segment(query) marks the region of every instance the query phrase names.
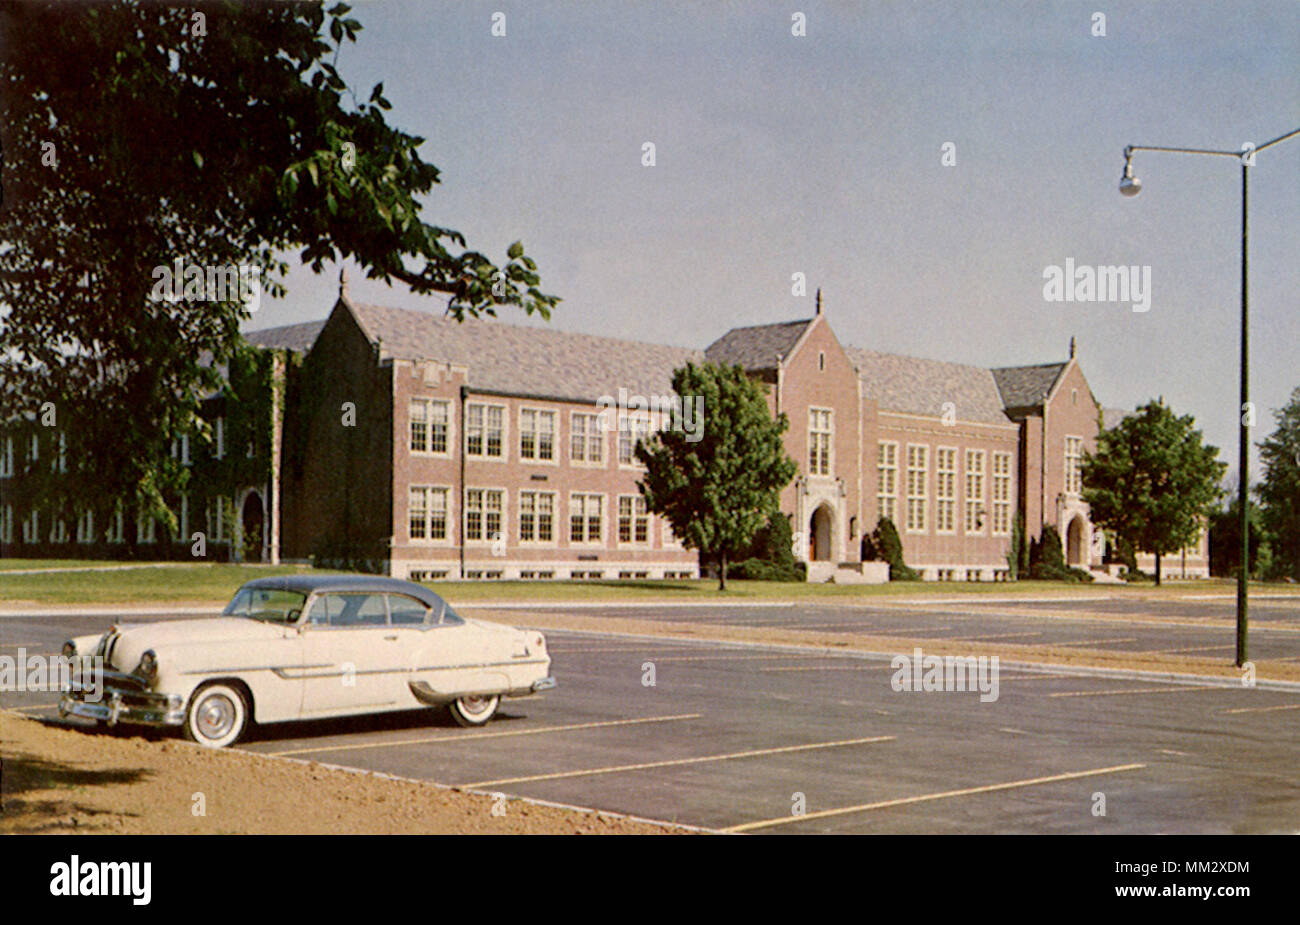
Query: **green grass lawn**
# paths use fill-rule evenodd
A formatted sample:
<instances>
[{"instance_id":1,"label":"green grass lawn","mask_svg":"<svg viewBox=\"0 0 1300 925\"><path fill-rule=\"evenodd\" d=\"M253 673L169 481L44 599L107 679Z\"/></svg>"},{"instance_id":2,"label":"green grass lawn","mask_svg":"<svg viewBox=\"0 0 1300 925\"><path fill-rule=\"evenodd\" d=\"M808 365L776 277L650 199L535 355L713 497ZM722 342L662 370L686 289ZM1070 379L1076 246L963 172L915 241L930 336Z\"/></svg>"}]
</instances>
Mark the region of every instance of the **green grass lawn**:
<instances>
[{"instance_id":1,"label":"green grass lawn","mask_svg":"<svg viewBox=\"0 0 1300 925\"><path fill-rule=\"evenodd\" d=\"M1009 583L974 583L902 582L879 585L851 585L730 581L726 592L718 592L716 580L614 580L608 581L506 581L432 582L427 585L452 602L468 604L516 601L561 601L628 602L662 600L706 602L732 600L793 600L911 596L985 595L1009 596L1054 594L1138 594L1231 593L1236 586L1230 581L1216 580L1167 584L1159 589L1148 583L1125 586L1029 581ZM137 563L145 567L120 570L89 570L109 563L78 560L6 560L0 564L0 606L12 606L21 602L47 605L200 603L217 604L226 602L240 584L255 577L312 572L310 567L171 563ZM88 570L39 574L4 574L19 568L63 568L84 567ZM1253 585L1259 592L1300 592L1289 585Z\"/></svg>"}]
</instances>

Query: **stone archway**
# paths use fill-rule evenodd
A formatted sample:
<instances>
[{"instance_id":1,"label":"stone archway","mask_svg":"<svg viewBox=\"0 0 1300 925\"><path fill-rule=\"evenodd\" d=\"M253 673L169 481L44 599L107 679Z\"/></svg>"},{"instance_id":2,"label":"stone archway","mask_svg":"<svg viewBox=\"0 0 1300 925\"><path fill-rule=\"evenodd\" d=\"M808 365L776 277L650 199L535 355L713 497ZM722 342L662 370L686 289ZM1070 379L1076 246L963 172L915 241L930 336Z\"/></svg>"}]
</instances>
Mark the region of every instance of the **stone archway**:
<instances>
[{"instance_id":1,"label":"stone archway","mask_svg":"<svg viewBox=\"0 0 1300 925\"><path fill-rule=\"evenodd\" d=\"M833 557L833 512L828 504L821 504L813 513L809 523L809 561L830 561Z\"/></svg>"},{"instance_id":2,"label":"stone archway","mask_svg":"<svg viewBox=\"0 0 1300 925\"><path fill-rule=\"evenodd\" d=\"M241 548L243 561L261 562L263 558L265 523L265 516L263 500L259 492L251 490L246 493L240 510Z\"/></svg>"},{"instance_id":3,"label":"stone archway","mask_svg":"<svg viewBox=\"0 0 1300 925\"><path fill-rule=\"evenodd\" d=\"M1087 567L1086 558L1088 554L1088 549L1085 541L1084 518L1076 515L1069 523L1066 533L1066 563L1073 567Z\"/></svg>"}]
</instances>

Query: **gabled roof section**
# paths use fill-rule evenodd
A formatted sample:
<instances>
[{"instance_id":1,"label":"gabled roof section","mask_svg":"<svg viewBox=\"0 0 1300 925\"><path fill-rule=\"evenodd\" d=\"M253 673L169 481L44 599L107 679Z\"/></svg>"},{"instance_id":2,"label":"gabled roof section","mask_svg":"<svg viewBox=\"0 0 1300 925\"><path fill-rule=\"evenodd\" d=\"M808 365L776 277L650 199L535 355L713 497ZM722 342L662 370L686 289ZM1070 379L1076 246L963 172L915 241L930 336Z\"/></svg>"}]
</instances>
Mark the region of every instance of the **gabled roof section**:
<instances>
[{"instance_id":1,"label":"gabled roof section","mask_svg":"<svg viewBox=\"0 0 1300 925\"><path fill-rule=\"evenodd\" d=\"M245 340L252 345L269 348L284 349L305 353L310 350L324 325L323 320L243 332Z\"/></svg>"},{"instance_id":2,"label":"gabled roof section","mask_svg":"<svg viewBox=\"0 0 1300 925\"><path fill-rule=\"evenodd\" d=\"M992 370L985 368L848 347L845 351L857 369L866 396L877 401L881 410L932 417L943 417L945 403L951 402L955 407L956 419L961 421L1005 425L1012 423L1005 413Z\"/></svg>"},{"instance_id":3,"label":"gabled roof section","mask_svg":"<svg viewBox=\"0 0 1300 925\"><path fill-rule=\"evenodd\" d=\"M775 369L783 358L787 358L803 334L814 323L815 317L797 321L733 328L709 345L703 353L708 361L722 365L738 365L748 372Z\"/></svg>"},{"instance_id":4,"label":"gabled roof section","mask_svg":"<svg viewBox=\"0 0 1300 925\"><path fill-rule=\"evenodd\" d=\"M467 318L464 322L423 311L370 305L344 299L343 304L350 309L370 341L379 343L381 357L450 363L467 368L469 387L487 391L594 402L604 395L617 395L620 388L646 396L672 394L672 371L689 361L702 362L703 356L698 350L561 331L550 328L515 325L488 318Z\"/></svg>"},{"instance_id":5,"label":"gabled roof section","mask_svg":"<svg viewBox=\"0 0 1300 925\"><path fill-rule=\"evenodd\" d=\"M1044 405L1053 388L1068 364L1067 362L1036 365L996 368L991 371L996 381L1004 408L1009 412L1040 407Z\"/></svg>"}]
</instances>

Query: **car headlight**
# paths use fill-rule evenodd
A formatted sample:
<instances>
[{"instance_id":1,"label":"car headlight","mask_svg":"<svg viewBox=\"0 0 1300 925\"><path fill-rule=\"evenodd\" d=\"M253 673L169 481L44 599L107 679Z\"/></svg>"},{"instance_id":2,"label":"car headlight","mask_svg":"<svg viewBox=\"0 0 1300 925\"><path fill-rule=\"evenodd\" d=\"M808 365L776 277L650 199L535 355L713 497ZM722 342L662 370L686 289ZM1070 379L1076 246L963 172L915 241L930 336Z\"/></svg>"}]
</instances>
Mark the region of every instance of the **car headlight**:
<instances>
[{"instance_id":1,"label":"car headlight","mask_svg":"<svg viewBox=\"0 0 1300 925\"><path fill-rule=\"evenodd\" d=\"M148 682L152 683L156 677L158 667L156 653L152 650L146 650L143 654L138 665L133 673Z\"/></svg>"}]
</instances>

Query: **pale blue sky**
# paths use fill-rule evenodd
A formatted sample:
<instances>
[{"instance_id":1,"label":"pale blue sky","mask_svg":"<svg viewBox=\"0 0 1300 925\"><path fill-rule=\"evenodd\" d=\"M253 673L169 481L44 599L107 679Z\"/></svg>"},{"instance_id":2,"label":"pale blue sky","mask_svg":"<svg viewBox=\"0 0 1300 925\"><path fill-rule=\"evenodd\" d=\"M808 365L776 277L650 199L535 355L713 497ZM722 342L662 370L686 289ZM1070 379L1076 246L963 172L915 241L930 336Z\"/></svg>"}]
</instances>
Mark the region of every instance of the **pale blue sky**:
<instances>
[{"instance_id":1,"label":"pale blue sky","mask_svg":"<svg viewBox=\"0 0 1300 925\"><path fill-rule=\"evenodd\" d=\"M1235 470L1239 296L1240 167L1233 160L1140 154L1134 164L1145 190L1134 200L1117 193L1125 143L1235 148L1300 127L1300 3L954 2L821 3L437 2L373 0L354 5L365 31L340 57L343 74L360 90L383 80L396 125L428 138L422 153L443 172L424 217L464 231L472 246L499 260L517 237L539 263L545 290L563 296L553 327L701 348L732 326L807 317L820 284L831 324L845 344L988 366L1058 361L1075 334L1084 371L1103 405L1130 407L1157 395L1196 419ZM1251 176L1253 395L1262 410L1256 440L1272 431L1272 413L1300 383L1300 138L1261 154ZM1120 304L1047 303L1042 294L1044 267L1066 261L1152 266L1152 308L1142 315ZM294 259L285 300L264 299L253 324L262 327L324 317L336 291L336 274L316 277ZM442 311L439 301L366 281L353 269L352 292L365 301ZM791 297L790 275L807 273L809 298ZM491 14L506 12L507 37L490 35ZM807 14L807 37L791 36L791 13ZM644 141L657 145L657 167L640 165ZM1106 14L1106 37L1090 35L1093 11ZM957 166L941 166L941 145L956 144Z\"/></svg>"}]
</instances>

